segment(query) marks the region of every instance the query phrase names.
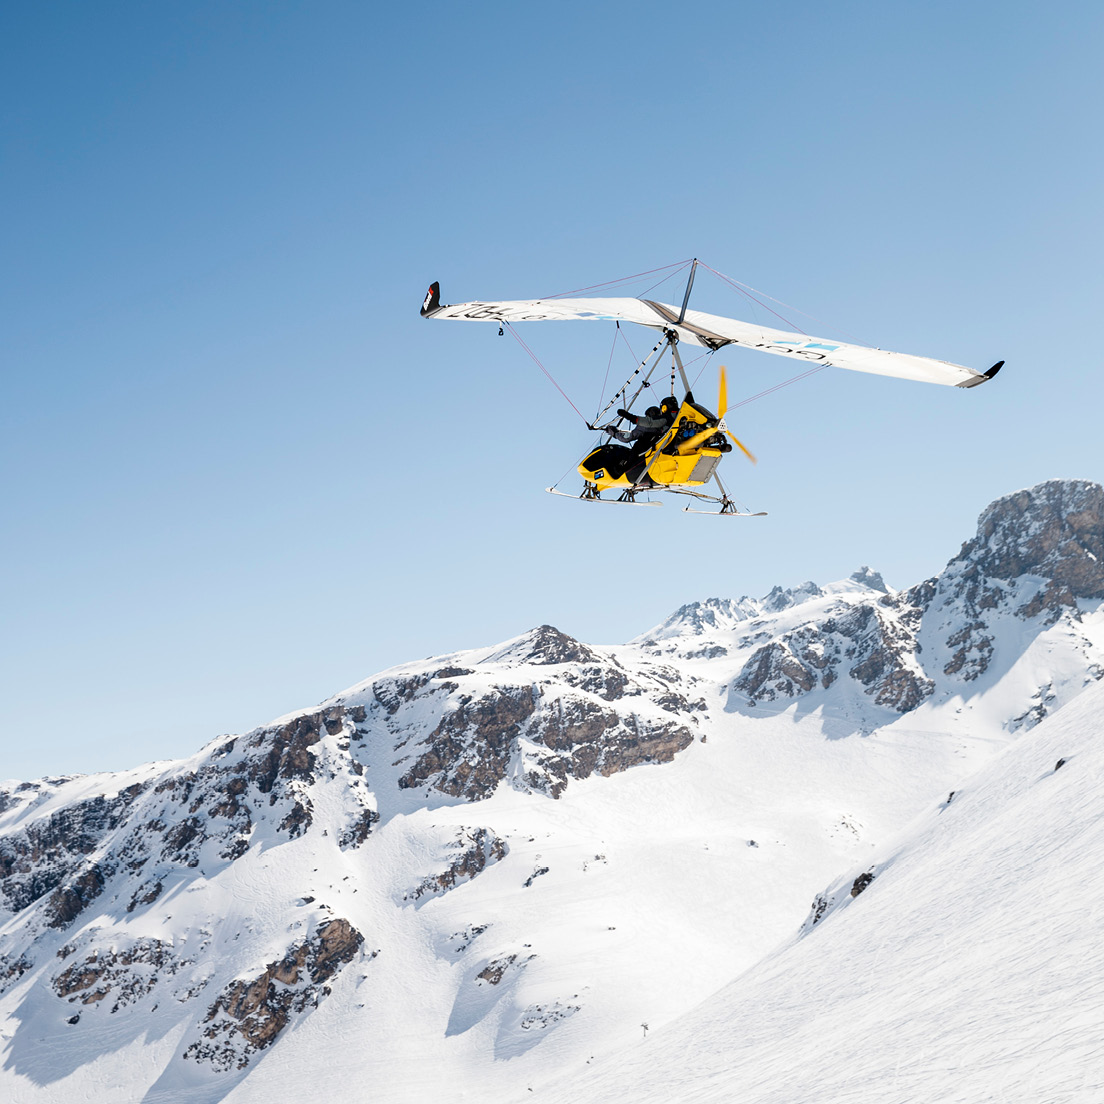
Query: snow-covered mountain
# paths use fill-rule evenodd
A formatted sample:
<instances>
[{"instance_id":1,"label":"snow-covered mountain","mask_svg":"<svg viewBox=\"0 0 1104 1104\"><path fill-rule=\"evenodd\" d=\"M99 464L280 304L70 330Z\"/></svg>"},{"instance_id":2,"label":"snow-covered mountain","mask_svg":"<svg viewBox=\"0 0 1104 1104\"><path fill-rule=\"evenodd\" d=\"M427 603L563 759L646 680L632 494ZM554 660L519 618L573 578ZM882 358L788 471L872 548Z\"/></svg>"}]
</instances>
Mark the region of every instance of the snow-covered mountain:
<instances>
[{"instance_id":1,"label":"snow-covered mountain","mask_svg":"<svg viewBox=\"0 0 1104 1104\"><path fill-rule=\"evenodd\" d=\"M217 739L192 758L109 775L39 780L0 787L0 1093L16 1101L246 1101L338 1092L351 1101L475 1100L564 1099L555 1077L633 1063L636 1040L678 1039L684 1014L726 1017L755 978L808 970L807 956L852 921L851 887L866 874L884 897L910 848L923 852L930 818L949 824L967 804L939 805L981 767L1011 760L1035 739L1035 726L1104 676L1104 488L1082 481L1055 481L999 499L982 513L977 533L938 576L896 593L867 567L842 582L690 604L625 646L588 646L546 625L505 643L395 667L321 704L243 735Z\"/></svg>"}]
</instances>

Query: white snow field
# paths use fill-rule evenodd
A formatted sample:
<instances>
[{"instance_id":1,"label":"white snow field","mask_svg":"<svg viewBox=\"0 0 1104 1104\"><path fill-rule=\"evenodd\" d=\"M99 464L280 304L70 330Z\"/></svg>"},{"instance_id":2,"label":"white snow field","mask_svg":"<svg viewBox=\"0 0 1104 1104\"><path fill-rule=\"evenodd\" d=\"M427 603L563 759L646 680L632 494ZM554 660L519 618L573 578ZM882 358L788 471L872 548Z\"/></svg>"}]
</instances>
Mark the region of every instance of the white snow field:
<instances>
[{"instance_id":1,"label":"white snow field","mask_svg":"<svg viewBox=\"0 0 1104 1104\"><path fill-rule=\"evenodd\" d=\"M871 1102L882 1104L1007 1102L1011 1104L1090 1104L1104 1100L1104 875L1104 686L1096 686L999 755L959 789L950 804L933 804L891 843L877 848L866 865L854 868L831 889L835 900L820 920L686 1015L584 1076L535 1086L534 1099L643 1104L647 1102ZM852 899L853 877L869 869L876 875L866 890Z\"/></svg>"}]
</instances>

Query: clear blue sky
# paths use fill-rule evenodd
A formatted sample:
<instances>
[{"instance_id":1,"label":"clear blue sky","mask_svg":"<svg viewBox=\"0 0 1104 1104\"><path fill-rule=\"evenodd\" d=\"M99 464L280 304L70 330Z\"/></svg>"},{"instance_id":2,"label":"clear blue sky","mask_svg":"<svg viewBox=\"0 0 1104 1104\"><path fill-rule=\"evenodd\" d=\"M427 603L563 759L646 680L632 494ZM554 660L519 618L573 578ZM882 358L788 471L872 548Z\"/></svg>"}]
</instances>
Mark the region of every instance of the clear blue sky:
<instances>
[{"instance_id":1,"label":"clear blue sky","mask_svg":"<svg viewBox=\"0 0 1104 1104\"><path fill-rule=\"evenodd\" d=\"M629 639L689 600L842 577L867 562L904 587L940 569L993 497L1056 475L1102 479L1100 311L1103 8L1091 3L356 4L352 3L8 4L0 17L0 211L3 516L2 778L114 768L190 753L217 733L245 730L409 658L494 642L546 621L593 643ZM739 498L770 518L729 522L663 510L589 509L542 493L591 443L576 416L515 343L488 326L422 322L417 311L429 280L441 279L446 300L537 297L694 257L873 344L1006 371L991 385L965 392L830 370L735 412L733 427L761 458L755 469L731 456L724 467ZM613 335L605 325L526 326L524 336L582 408L595 409ZM745 353L726 356L733 402L794 374L791 361ZM739 302L715 281L699 278L696 306L739 315Z\"/></svg>"}]
</instances>

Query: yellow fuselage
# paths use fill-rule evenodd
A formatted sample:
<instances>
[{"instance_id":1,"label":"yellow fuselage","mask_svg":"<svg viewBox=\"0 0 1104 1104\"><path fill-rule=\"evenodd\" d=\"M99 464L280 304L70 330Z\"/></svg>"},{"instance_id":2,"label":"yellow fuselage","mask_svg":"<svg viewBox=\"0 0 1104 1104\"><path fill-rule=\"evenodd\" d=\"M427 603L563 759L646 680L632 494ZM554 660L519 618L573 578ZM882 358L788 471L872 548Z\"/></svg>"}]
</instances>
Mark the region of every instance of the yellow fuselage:
<instances>
[{"instance_id":1,"label":"yellow fuselage","mask_svg":"<svg viewBox=\"0 0 1104 1104\"><path fill-rule=\"evenodd\" d=\"M704 442L717 434L717 420L695 404L684 401L670 429L646 452L635 456L630 448L609 444L600 446L589 453L578 466L578 470L585 480L601 489L614 488L626 489L643 480L644 473L655 483L664 486L700 486L710 479L725 450L705 446Z\"/></svg>"}]
</instances>

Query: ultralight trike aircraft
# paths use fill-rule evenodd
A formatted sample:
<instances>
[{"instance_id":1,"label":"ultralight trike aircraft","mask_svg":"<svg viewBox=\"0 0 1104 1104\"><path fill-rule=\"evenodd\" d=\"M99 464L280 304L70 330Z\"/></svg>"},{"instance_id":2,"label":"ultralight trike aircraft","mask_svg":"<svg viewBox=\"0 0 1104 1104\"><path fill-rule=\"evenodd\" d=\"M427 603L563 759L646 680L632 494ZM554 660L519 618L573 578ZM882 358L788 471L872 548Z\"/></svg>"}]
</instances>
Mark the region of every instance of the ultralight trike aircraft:
<instances>
[{"instance_id":1,"label":"ultralight trike aircraft","mask_svg":"<svg viewBox=\"0 0 1104 1104\"><path fill-rule=\"evenodd\" d=\"M498 322L500 329L521 321L579 320L629 322L661 332L660 340L594 421L598 423L620 398L625 401L616 422L601 426L587 422L588 429L604 432L611 440L592 449L577 465L585 484L578 498L588 501L657 506L661 503L636 501L641 492L660 491L680 494L717 505L716 510L685 510L729 516L765 516L739 510L720 480L717 469L723 455L733 449L730 440L753 463L756 459L726 426L727 388L725 369L721 366L716 413L695 401L679 351L680 343L701 347L712 353L729 344L801 360L813 371L826 366L970 389L993 378L1005 362L1000 360L984 372L943 361L788 332L687 309L699 260L692 260L690 270L681 308L643 298L558 298L524 301L476 301L453 305L441 304L439 282L431 284L420 311L425 318ZM667 349L671 355L671 395L656 412L659 417L645 417L651 432L637 432L632 445L612 443L629 435L618 430L620 421L638 422L631 409L650 382ZM676 371L685 394L681 402L673 396ZM721 493L713 496L700 489L713 480ZM620 491L617 499L601 499L602 490Z\"/></svg>"}]
</instances>

